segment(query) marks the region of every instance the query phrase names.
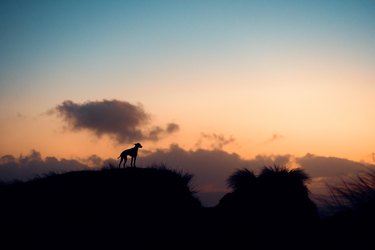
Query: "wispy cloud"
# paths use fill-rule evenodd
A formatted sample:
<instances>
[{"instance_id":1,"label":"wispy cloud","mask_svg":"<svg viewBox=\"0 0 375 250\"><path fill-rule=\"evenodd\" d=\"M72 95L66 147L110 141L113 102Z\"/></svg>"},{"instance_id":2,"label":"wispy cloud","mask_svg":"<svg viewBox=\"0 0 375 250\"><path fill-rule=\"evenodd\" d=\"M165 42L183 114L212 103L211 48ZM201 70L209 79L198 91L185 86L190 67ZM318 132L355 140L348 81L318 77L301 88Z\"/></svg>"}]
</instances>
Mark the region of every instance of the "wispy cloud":
<instances>
[{"instance_id":1,"label":"wispy cloud","mask_svg":"<svg viewBox=\"0 0 375 250\"><path fill-rule=\"evenodd\" d=\"M269 139L265 141L266 145L267 143L271 143L279 140L284 138L284 136L277 133L274 133Z\"/></svg>"},{"instance_id":2,"label":"wispy cloud","mask_svg":"<svg viewBox=\"0 0 375 250\"><path fill-rule=\"evenodd\" d=\"M195 145L197 148L201 148L203 146L208 144L209 148L213 149L217 149L222 150L224 146L225 146L231 143L235 142L235 138L231 136L228 137L222 134L210 133L201 133L201 135L199 139Z\"/></svg>"}]
</instances>

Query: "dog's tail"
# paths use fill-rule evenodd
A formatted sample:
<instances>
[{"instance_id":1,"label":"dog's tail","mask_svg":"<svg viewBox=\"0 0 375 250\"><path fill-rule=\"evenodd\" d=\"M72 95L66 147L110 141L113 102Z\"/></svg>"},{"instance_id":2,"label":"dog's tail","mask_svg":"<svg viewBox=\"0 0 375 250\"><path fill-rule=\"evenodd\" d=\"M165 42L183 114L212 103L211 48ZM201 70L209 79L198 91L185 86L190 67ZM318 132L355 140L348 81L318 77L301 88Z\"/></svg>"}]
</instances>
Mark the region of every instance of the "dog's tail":
<instances>
[{"instance_id":1,"label":"dog's tail","mask_svg":"<svg viewBox=\"0 0 375 250\"><path fill-rule=\"evenodd\" d=\"M119 155L117 159L121 158L121 154L120 157Z\"/></svg>"}]
</instances>

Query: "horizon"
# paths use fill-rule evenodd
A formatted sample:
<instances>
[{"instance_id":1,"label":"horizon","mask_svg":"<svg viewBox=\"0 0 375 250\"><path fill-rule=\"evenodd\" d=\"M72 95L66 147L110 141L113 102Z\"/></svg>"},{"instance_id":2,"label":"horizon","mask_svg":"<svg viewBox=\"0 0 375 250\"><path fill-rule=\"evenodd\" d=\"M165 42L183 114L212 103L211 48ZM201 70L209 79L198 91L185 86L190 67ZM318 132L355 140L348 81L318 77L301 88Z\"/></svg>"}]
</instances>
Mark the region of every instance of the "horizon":
<instances>
[{"instance_id":1,"label":"horizon","mask_svg":"<svg viewBox=\"0 0 375 250\"><path fill-rule=\"evenodd\" d=\"M335 177L351 176L375 165L375 108L375 50L375 2L370 0L320 1L197 1L182 2L174 1L21 1L0 1L0 18L2 37L0 41L0 147L0 180L27 175L31 172L25 168L13 169L9 166L28 166L32 163L21 159L40 159L37 173L47 169L46 161L64 169L64 159L78 167L78 162L89 167L107 159L115 159L121 151L140 141L144 147L139 152L138 162L143 165L166 162L198 177L198 186L204 190L223 190L228 173L243 166L255 169L267 164L283 164L289 167L302 167L319 185Z\"/></svg>"}]
</instances>

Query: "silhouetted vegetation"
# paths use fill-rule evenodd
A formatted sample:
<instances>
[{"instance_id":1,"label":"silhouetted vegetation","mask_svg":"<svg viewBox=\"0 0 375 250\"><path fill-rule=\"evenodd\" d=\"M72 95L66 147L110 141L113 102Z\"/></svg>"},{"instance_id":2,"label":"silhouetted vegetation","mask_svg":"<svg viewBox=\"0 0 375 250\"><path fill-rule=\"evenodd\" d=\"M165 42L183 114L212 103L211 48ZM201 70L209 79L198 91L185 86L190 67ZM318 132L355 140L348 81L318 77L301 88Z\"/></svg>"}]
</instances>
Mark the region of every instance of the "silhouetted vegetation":
<instances>
[{"instance_id":1,"label":"silhouetted vegetation","mask_svg":"<svg viewBox=\"0 0 375 250\"><path fill-rule=\"evenodd\" d=\"M239 170L229 177L228 181L228 185L233 188L233 192L229 193L222 198L217 208L225 210L233 210L237 211L235 215L241 217L241 221L244 221L245 217L253 222L260 219L262 223L267 220L280 223L284 222L289 224L294 223L307 223L305 222L317 219L317 210L315 205L309 198L308 190L304 182L308 180L307 176L301 169L294 169L290 170L284 167L275 166L273 167L265 167L257 178L254 173L246 169ZM244 214L238 213L242 210Z\"/></svg>"},{"instance_id":2,"label":"silhouetted vegetation","mask_svg":"<svg viewBox=\"0 0 375 250\"><path fill-rule=\"evenodd\" d=\"M373 249L373 237L375 221L375 170L370 170L366 172L350 179L342 180L341 184L335 185L328 185L331 192L331 199L329 203L330 209L336 212L332 216L327 219L325 230L330 233L330 240L336 242L336 246L341 246L346 248L349 246L353 249Z\"/></svg>"},{"instance_id":3,"label":"silhouetted vegetation","mask_svg":"<svg viewBox=\"0 0 375 250\"><path fill-rule=\"evenodd\" d=\"M347 210L359 209L362 207L367 206L375 201L375 171L368 170L367 172L357 176L348 180L342 180L341 184L333 186L332 185L328 185L331 195L331 205L338 210L342 211Z\"/></svg>"},{"instance_id":4,"label":"silhouetted vegetation","mask_svg":"<svg viewBox=\"0 0 375 250\"><path fill-rule=\"evenodd\" d=\"M341 186L330 187L340 212L329 218L319 218L316 206L310 199L306 183L310 178L300 169L289 169L279 166L265 167L257 174L247 169L236 170L228 179L228 186L233 190L224 196L216 207L204 208L195 196L190 184L193 175L158 166L143 168L119 168L110 165L100 170L78 171L61 174L52 174L29 181L0 185L1 217L2 226L7 234L2 234L4 240L13 238L20 239L12 242L13 246L17 247L19 243L38 246L42 243L53 248L57 246L81 248L97 247L107 249L115 246L122 248L166 248L170 249L223 248L237 249L245 247L251 249L283 248L314 249L324 246L345 248L351 246L365 245L371 242L370 233L367 228L374 224L375 173L371 172Z\"/></svg>"},{"instance_id":5,"label":"silhouetted vegetation","mask_svg":"<svg viewBox=\"0 0 375 250\"><path fill-rule=\"evenodd\" d=\"M310 200L307 187L306 188L305 183L308 179L307 175L300 169L288 169L284 167L276 166L272 167L264 167L257 177L252 171L246 169L238 170L228 178L228 186L234 190L225 195L220 201L217 207L217 215L228 228L232 228L233 238L244 233L240 228L247 228L247 234L250 233L255 236L254 243L263 244L271 246L276 242L271 242L264 238L272 235L273 240L284 240L290 235L296 236L286 245L289 247L296 243L294 241L301 239L305 240L305 233L310 232L316 225L318 218L317 209L314 203ZM240 243L245 245L245 241Z\"/></svg>"}]
</instances>

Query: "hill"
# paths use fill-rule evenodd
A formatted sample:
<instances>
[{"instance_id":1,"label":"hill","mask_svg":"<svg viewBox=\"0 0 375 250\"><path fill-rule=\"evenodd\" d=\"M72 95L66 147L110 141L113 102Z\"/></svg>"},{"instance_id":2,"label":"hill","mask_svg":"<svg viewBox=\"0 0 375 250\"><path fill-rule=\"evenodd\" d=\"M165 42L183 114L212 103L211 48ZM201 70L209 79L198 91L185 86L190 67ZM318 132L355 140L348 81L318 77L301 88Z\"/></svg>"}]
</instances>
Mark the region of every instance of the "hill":
<instances>
[{"instance_id":1,"label":"hill","mask_svg":"<svg viewBox=\"0 0 375 250\"><path fill-rule=\"evenodd\" d=\"M102 240L109 244L114 243L131 244L148 244L148 240L159 241L163 244L168 244L164 240L172 238L177 239L189 234L199 216L201 205L188 185L192 176L163 168L152 167L145 168L105 169L97 171L78 171L38 178L28 182L22 182L4 186L0 189L1 205L1 220L9 235L13 236L18 235L23 238L37 239L41 241L70 242L79 242L92 245L98 244L97 240ZM147 237L147 241L142 241L142 237Z\"/></svg>"}]
</instances>

